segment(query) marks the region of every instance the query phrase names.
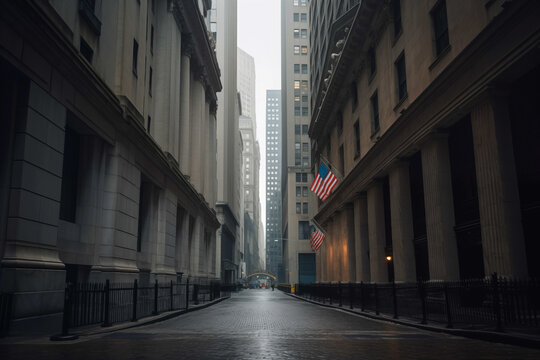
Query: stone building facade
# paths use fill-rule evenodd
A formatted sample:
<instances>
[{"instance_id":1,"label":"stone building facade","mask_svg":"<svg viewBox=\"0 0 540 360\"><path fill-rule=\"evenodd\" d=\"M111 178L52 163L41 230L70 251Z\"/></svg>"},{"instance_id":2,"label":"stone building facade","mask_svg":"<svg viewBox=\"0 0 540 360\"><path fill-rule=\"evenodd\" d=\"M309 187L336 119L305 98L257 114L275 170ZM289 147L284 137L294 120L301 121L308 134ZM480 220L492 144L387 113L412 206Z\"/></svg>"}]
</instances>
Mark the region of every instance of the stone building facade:
<instances>
[{"instance_id":1,"label":"stone building facade","mask_svg":"<svg viewBox=\"0 0 540 360\"><path fill-rule=\"evenodd\" d=\"M184 278L219 278L217 230L220 225L216 216L216 114L217 92L221 90L220 73L205 17L211 2L205 0L75 1L62 0L0 2L0 60L2 104L0 218L0 290L14 293L12 332L58 331L62 315L65 282L110 281L114 282L139 280L140 284Z\"/></svg>"},{"instance_id":2,"label":"stone building facade","mask_svg":"<svg viewBox=\"0 0 540 360\"><path fill-rule=\"evenodd\" d=\"M332 40L323 57L323 77L314 90L310 134L315 172L322 156L327 158L334 168L344 175L335 191L324 203L320 203L315 218L326 229L327 237L317 256L317 281L385 282L389 281L450 280L485 277L495 272L504 277L523 278L540 275L540 267L534 257L539 249L540 191L540 147L537 140L540 135L540 123L535 105L540 99L537 83L540 79L540 3L533 1L364 0L333 23L327 36Z\"/></svg>"}]
</instances>

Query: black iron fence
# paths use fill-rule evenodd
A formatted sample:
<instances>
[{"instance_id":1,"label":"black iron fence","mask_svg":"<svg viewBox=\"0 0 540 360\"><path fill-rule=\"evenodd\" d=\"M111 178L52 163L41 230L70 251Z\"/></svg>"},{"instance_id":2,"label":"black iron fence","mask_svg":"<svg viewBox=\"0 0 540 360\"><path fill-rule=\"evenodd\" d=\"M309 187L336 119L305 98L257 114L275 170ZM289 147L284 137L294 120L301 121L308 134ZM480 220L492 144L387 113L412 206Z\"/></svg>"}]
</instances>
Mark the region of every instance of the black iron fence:
<instances>
[{"instance_id":1,"label":"black iron fence","mask_svg":"<svg viewBox=\"0 0 540 360\"><path fill-rule=\"evenodd\" d=\"M291 284L282 283L277 285L277 289L283 291L287 293L291 293ZM304 284L301 285L304 286Z\"/></svg>"},{"instance_id":2,"label":"black iron fence","mask_svg":"<svg viewBox=\"0 0 540 360\"><path fill-rule=\"evenodd\" d=\"M395 318L404 317L417 320L422 323L440 323L450 327L488 329L492 328L497 330L510 329L538 328L540 320L538 313L540 309L540 282L536 280L522 280L500 279L495 274L489 279L456 281L454 282L442 281L407 283L386 283L382 284L372 283L331 283L299 284L295 286L297 295L324 303L358 309L379 314L391 315Z\"/></svg>"},{"instance_id":3,"label":"black iron fence","mask_svg":"<svg viewBox=\"0 0 540 360\"><path fill-rule=\"evenodd\" d=\"M164 283L156 282L150 285L142 286L135 279L133 283L112 283L107 280L105 283L85 283L73 285L67 284L65 292L64 317L64 326L63 333L67 333L67 328L71 328L96 324L107 326L120 322L133 321L168 311L188 309L190 305L199 304L217 299L221 296L220 282L206 279L197 279L197 282L176 283L172 282Z\"/></svg>"},{"instance_id":4,"label":"black iron fence","mask_svg":"<svg viewBox=\"0 0 540 360\"><path fill-rule=\"evenodd\" d=\"M8 334L9 328L9 324L11 319L12 297L12 293L0 293L0 338Z\"/></svg>"}]
</instances>

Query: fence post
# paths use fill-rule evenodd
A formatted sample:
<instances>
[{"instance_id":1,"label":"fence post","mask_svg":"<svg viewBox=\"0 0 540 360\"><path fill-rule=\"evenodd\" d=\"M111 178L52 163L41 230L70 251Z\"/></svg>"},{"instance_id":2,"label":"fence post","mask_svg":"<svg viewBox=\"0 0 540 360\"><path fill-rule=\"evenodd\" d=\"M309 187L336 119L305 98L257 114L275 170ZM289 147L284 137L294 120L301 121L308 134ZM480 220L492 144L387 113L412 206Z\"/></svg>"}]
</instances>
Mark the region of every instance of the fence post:
<instances>
[{"instance_id":1,"label":"fence post","mask_svg":"<svg viewBox=\"0 0 540 360\"><path fill-rule=\"evenodd\" d=\"M172 312L173 308L173 282L171 279L170 284L170 309Z\"/></svg>"},{"instance_id":2,"label":"fence post","mask_svg":"<svg viewBox=\"0 0 540 360\"><path fill-rule=\"evenodd\" d=\"M332 303L333 287L331 281L328 285L329 303L330 305L334 304Z\"/></svg>"},{"instance_id":3,"label":"fence post","mask_svg":"<svg viewBox=\"0 0 540 360\"><path fill-rule=\"evenodd\" d=\"M154 288L154 308L153 315L157 315L158 313L158 281L156 278Z\"/></svg>"},{"instance_id":4,"label":"fence post","mask_svg":"<svg viewBox=\"0 0 540 360\"><path fill-rule=\"evenodd\" d=\"M350 281L349 284L349 295L350 305L350 309L353 309L354 293L354 287L352 283Z\"/></svg>"},{"instance_id":5,"label":"fence post","mask_svg":"<svg viewBox=\"0 0 540 360\"><path fill-rule=\"evenodd\" d=\"M376 316L377 315L379 315L379 309L378 292L377 283L374 283L375 301Z\"/></svg>"},{"instance_id":6,"label":"fence post","mask_svg":"<svg viewBox=\"0 0 540 360\"><path fill-rule=\"evenodd\" d=\"M343 296L342 295L343 291L341 281L339 281L338 284L339 301L339 307L342 307L342 300Z\"/></svg>"},{"instance_id":7,"label":"fence post","mask_svg":"<svg viewBox=\"0 0 540 360\"><path fill-rule=\"evenodd\" d=\"M495 312L497 322L496 327L496 331L503 332L501 314L500 301L499 290L498 277L496 272L495 271L492 275L493 293L494 312Z\"/></svg>"},{"instance_id":8,"label":"fence post","mask_svg":"<svg viewBox=\"0 0 540 360\"><path fill-rule=\"evenodd\" d=\"M427 318L426 297L426 292L425 285L423 281L424 280L419 280L418 283L418 288L421 302L422 310L422 319L421 324L427 324Z\"/></svg>"},{"instance_id":9,"label":"fence post","mask_svg":"<svg viewBox=\"0 0 540 360\"><path fill-rule=\"evenodd\" d=\"M102 325L102 327L107 327L111 326L110 317L110 282L108 278L105 283L104 296L104 321Z\"/></svg>"},{"instance_id":10,"label":"fence post","mask_svg":"<svg viewBox=\"0 0 540 360\"><path fill-rule=\"evenodd\" d=\"M360 286L361 307L361 311L363 312L365 308L364 299L364 285L363 281L361 281Z\"/></svg>"},{"instance_id":11,"label":"fence post","mask_svg":"<svg viewBox=\"0 0 540 360\"><path fill-rule=\"evenodd\" d=\"M392 283L392 287L393 305L394 314L393 318L396 319L398 318L398 314L397 297L397 291L395 281L393 278Z\"/></svg>"},{"instance_id":12,"label":"fence post","mask_svg":"<svg viewBox=\"0 0 540 360\"><path fill-rule=\"evenodd\" d=\"M132 304L133 302L132 320L133 322L137 321L137 310L138 290L138 283L137 279L134 279L133 290L133 299Z\"/></svg>"},{"instance_id":13,"label":"fence post","mask_svg":"<svg viewBox=\"0 0 540 360\"><path fill-rule=\"evenodd\" d=\"M450 303L448 293L448 286L446 282L444 282L444 291L446 308L447 316L447 328L453 328Z\"/></svg>"},{"instance_id":14,"label":"fence post","mask_svg":"<svg viewBox=\"0 0 540 360\"><path fill-rule=\"evenodd\" d=\"M56 341L73 340L78 339L78 335L69 335L69 326L71 314L72 300L72 286L70 283L66 283L64 297L63 319L62 324L62 330L61 334L51 336L50 339L52 341ZM11 312L11 301L9 297L7 300L8 314Z\"/></svg>"},{"instance_id":15,"label":"fence post","mask_svg":"<svg viewBox=\"0 0 540 360\"><path fill-rule=\"evenodd\" d=\"M189 277L187 277L186 282L186 310L188 310L189 306Z\"/></svg>"}]
</instances>

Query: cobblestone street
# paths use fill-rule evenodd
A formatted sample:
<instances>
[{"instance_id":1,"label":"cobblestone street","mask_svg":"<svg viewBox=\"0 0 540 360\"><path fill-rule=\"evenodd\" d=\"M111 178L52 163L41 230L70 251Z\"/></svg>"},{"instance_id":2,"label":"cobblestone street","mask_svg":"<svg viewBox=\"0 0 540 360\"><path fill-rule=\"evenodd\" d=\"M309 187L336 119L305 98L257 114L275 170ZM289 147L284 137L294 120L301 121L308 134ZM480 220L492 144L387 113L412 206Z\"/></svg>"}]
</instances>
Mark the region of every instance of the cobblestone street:
<instances>
[{"instance_id":1,"label":"cobblestone street","mask_svg":"<svg viewBox=\"0 0 540 360\"><path fill-rule=\"evenodd\" d=\"M525 348L468 339L442 334L434 333L367 319L337 310L320 307L290 297L278 291L262 290L246 290L214 306L151 325L128 329L96 337L88 337L69 343L38 342L21 344L0 344L2 359L160 359L539 359L540 351Z\"/></svg>"}]
</instances>

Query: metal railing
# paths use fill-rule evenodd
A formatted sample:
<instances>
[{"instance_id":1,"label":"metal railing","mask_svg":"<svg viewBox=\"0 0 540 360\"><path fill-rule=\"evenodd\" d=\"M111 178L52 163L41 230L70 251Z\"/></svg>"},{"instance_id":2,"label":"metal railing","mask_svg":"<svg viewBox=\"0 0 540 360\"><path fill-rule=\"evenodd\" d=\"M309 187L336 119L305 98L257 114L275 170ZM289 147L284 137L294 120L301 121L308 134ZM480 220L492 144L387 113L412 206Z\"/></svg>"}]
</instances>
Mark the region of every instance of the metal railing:
<instances>
[{"instance_id":1,"label":"metal railing","mask_svg":"<svg viewBox=\"0 0 540 360\"><path fill-rule=\"evenodd\" d=\"M6 336L8 334L11 317L12 309L12 299L13 295L10 293L0 293L0 337Z\"/></svg>"},{"instance_id":2,"label":"metal railing","mask_svg":"<svg viewBox=\"0 0 540 360\"><path fill-rule=\"evenodd\" d=\"M474 329L494 329L501 332L505 329L520 330L539 327L540 319L538 312L540 308L540 282L536 280L515 280L500 278L495 273L488 279L453 281L440 281L409 283L338 283L296 284L296 294L320 302L340 306L346 306L377 314L387 314L395 318L402 317L416 320L422 323L437 323L445 325L450 328L454 327Z\"/></svg>"},{"instance_id":3,"label":"metal railing","mask_svg":"<svg viewBox=\"0 0 540 360\"><path fill-rule=\"evenodd\" d=\"M71 328L97 324L104 326L109 326L115 323L131 321L173 310L187 310L190 305L195 305L214 300L221 296L220 282L206 279L198 279L194 282L189 280L185 283L160 283L156 280L154 284L144 286L140 286L137 280L132 283L112 283L107 280L105 283L85 283L73 285L67 283L65 291L64 316L64 326L63 333L67 333L67 328Z\"/></svg>"}]
</instances>

